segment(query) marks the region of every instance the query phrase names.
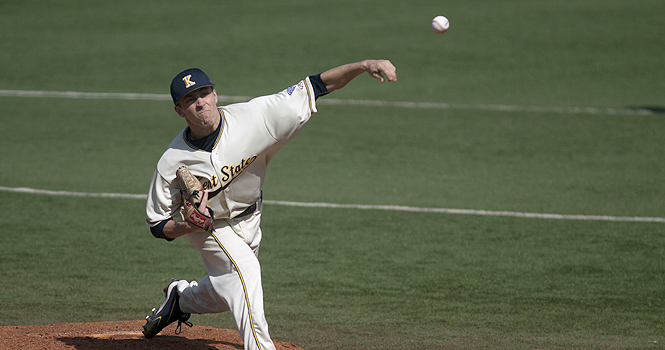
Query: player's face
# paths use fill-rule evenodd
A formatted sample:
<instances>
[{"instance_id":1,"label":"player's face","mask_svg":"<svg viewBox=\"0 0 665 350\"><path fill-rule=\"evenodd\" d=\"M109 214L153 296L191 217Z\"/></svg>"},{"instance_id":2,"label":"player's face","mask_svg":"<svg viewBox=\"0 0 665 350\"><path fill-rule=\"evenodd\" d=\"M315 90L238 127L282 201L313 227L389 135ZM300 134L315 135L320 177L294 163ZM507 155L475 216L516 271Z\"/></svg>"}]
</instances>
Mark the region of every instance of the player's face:
<instances>
[{"instance_id":1,"label":"player's face","mask_svg":"<svg viewBox=\"0 0 665 350\"><path fill-rule=\"evenodd\" d=\"M210 133L204 133L209 130L211 132L215 130L220 119L219 112L217 108L218 97L214 88L210 86L191 91L175 107L176 112L182 117L185 118L192 131L200 137L205 136ZM200 135L201 132L206 134Z\"/></svg>"}]
</instances>

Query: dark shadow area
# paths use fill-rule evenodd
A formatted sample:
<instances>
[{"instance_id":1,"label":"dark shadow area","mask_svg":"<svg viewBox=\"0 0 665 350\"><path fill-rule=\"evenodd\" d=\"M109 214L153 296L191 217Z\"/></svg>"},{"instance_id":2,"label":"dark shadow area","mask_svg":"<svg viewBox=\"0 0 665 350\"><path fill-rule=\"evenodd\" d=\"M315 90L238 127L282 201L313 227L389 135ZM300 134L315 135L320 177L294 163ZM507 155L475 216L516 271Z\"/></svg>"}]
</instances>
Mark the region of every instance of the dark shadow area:
<instances>
[{"instance_id":1,"label":"dark shadow area","mask_svg":"<svg viewBox=\"0 0 665 350\"><path fill-rule=\"evenodd\" d=\"M629 106L631 107L627 107L627 109L638 111L642 110L651 112L655 114L665 114L665 106Z\"/></svg>"},{"instance_id":2,"label":"dark shadow area","mask_svg":"<svg viewBox=\"0 0 665 350\"><path fill-rule=\"evenodd\" d=\"M242 344L204 339L191 339L175 336L160 336L150 339L141 338L135 339L122 339L102 338L82 337L63 337L57 338L57 340L75 348L77 350L122 350L131 349L154 350L179 350L183 349L200 350L216 350L220 348L213 346L213 344L221 345L229 348L243 350Z\"/></svg>"}]
</instances>

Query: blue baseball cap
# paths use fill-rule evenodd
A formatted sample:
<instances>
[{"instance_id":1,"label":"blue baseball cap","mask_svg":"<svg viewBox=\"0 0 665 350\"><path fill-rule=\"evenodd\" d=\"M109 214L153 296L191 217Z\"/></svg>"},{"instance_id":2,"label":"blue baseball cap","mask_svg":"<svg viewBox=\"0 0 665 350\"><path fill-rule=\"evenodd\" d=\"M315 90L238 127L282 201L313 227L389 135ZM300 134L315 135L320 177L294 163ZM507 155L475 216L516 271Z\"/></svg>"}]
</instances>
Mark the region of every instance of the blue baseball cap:
<instances>
[{"instance_id":1,"label":"blue baseball cap","mask_svg":"<svg viewBox=\"0 0 665 350\"><path fill-rule=\"evenodd\" d=\"M192 91L208 86L214 86L207 75L200 69L196 68L190 68L179 73L171 82L170 90L174 105L177 105L180 100L186 95Z\"/></svg>"}]
</instances>

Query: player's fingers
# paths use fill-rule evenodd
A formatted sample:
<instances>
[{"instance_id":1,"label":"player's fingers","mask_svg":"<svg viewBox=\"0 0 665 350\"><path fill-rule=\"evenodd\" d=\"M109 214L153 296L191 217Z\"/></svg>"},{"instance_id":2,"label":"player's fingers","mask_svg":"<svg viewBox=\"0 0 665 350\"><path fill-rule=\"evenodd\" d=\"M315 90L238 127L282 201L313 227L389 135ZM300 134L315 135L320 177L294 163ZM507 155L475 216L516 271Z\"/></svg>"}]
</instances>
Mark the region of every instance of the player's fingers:
<instances>
[{"instance_id":1,"label":"player's fingers","mask_svg":"<svg viewBox=\"0 0 665 350\"><path fill-rule=\"evenodd\" d=\"M383 73L389 81L397 81L396 69L393 64L389 61L385 60L381 62L381 69Z\"/></svg>"},{"instance_id":2,"label":"player's fingers","mask_svg":"<svg viewBox=\"0 0 665 350\"><path fill-rule=\"evenodd\" d=\"M375 78L380 80L381 83L384 83L385 79L383 75L379 72L373 72L371 75Z\"/></svg>"},{"instance_id":3,"label":"player's fingers","mask_svg":"<svg viewBox=\"0 0 665 350\"><path fill-rule=\"evenodd\" d=\"M379 67L378 66L376 67L372 67L368 72L372 77L377 79L381 81L382 84L385 80L385 79Z\"/></svg>"},{"instance_id":4,"label":"player's fingers","mask_svg":"<svg viewBox=\"0 0 665 350\"><path fill-rule=\"evenodd\" d=\"M389 81L396 81L397 79L396 73L396 69L389 60L378 60L373 62L373 64L370 68L369 72L372 77L379 79L383 83L386 79Z\"/></svg>"},{"instance_id":5,"label":"player's fingers","mask_svg":"<svg viewBox=\"0 0 665 350\"><path fill-rule=\"evenodd\" d=\"M395 70L385 73L389 81L394 82L398 81L397 80L397 76Z\"/></svg>"},{"instance_id":6,"label":"player's fingers","mask_svg":"<svg viewBox=\"0 0 665 350\"><path fill-rule=\"evenodd\" d=\"M207 213L208 194L208 192L207 191L203 191L203 194L201 202L199 206L199 211L204 212L202 213Z\"/></svg>"}]
</instances>

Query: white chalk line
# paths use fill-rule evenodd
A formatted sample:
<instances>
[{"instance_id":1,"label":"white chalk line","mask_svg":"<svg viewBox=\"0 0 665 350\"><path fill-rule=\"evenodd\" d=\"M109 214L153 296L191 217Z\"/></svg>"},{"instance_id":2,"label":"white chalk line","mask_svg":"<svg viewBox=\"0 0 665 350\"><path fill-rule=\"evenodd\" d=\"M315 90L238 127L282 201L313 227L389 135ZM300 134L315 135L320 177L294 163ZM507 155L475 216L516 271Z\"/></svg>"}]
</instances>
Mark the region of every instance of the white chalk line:
<instances>
[{"instance_id":1,"label":"white chalk line","mask_svg":"<svg viewBox=\"0 0 665 350\"><path fill-rule=\"evenodd\" d=\"M381 107L392 107L418 109L447 109L470 110L481 110L515 112L551 113L596 115L603 114L630 115L651 115L655 113L651 110L638 108L630 109L575 107L555 107L533 106L480 104L460 104L438 103L391 101L365 100L344 100L325 97L317 100L317 104L322 105L372 106ZM166 101L171 100L171 96L167 94L125 93L105 93L42 91L0 90L0 96L9 97L42 97L84 99L108 99L131 100L145 100ZM218 95L219 102L239 102L248 101L252 97L242 96L232 96Z\"/></svg>"},{"instance_id":2,"label":"white chalk line","mask_svg":"<svg viewBox=\"0 0 665 350\"><path fill-rule=\"evenodd\" d=\"M563 220L600 221L631 222L650 222L665 223L665 218L655 217L633 217L617 216L595 215L570 215L497 211L441 208L426 208L403 206L379 205L342 204L324 203L310 203L272 200L263 200L264 204L300 207L357 209L364 210L381 210L428 213L437 213L461 215L493 216L527 218ZM146 200L148 195L142 194L98 193L41 190L22 187L16 188L0 186L0 191L27 193L60 196L95 197L120 198L141 199Z\"/></svg>"},{"instance_id":3,"label":"white chalk line","mask_svg":"<svg viewBox=\"0 0 665 350\"><path fill-rule=\"evenodd\" d=\"M67 91L63 92L57 91L33 91L11 90L0 90L0 96L9 97L26 97L61 98L84 99L104 99L127 100L141 100L164 101L172 101L171 95L165 94L131 93L99 93L79 92ZM219 101L226 102L237 102L248 101L251 97L237 96L228 96L218 95Z\"/></svg>"}]
</instances>

